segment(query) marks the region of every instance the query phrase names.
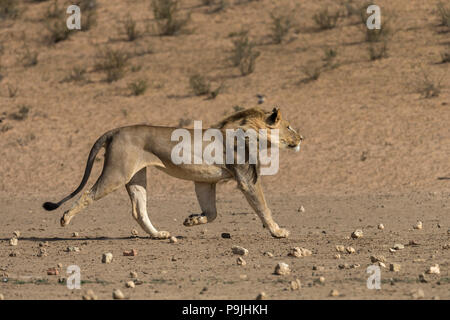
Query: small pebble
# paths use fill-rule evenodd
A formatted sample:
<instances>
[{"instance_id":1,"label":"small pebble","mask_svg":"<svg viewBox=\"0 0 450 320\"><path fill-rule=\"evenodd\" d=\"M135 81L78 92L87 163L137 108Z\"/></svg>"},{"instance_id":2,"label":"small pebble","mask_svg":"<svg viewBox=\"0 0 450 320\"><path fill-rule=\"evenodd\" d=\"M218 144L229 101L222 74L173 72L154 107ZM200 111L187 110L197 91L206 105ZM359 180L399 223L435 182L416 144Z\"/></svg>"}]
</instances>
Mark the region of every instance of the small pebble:
<instances>
[{"instance_id":1,"label":"small pebble","mask_svg":"<svg viewBox=\"0 0 450 320\"><path fill-rule=\"evenodd\" d=\"M390 271L397 272L399 272L401 268L401 265L397 263L391 263L390 266Z\"/></svg>"},{"instance_id":2,"label":"small pebble","mask_svg":"<svg viewBox=\"0 0 450 320\"><path fill-rule=\"evenodd\" d=\"M312 270L319 271L323 271L326 269L322 266L320 266L314 265L312 268Z\"/></svg>"},{"instance_id":3,"label":"small pebble","mask_svg":"<svg viewBox=\"0 0 450 320\"><path fill-rule=\"evenodd\" d=\"M414 229L418 229L419 230L423 228L423 222L421 221L417 221L417 222L413 227Z\"/></svg>"},{"instance_id":4,"label":"small pebble","mask_svg":"<svg viewBox=\"0 0 450 320\"><path fill-rule=\"evenodd\" d=\"M369 257L371 258L370 259L372 263L381 262L386 262L386 260L384 256L380 255L373 255Z\"/></svg>"},{"instance_id":5,"label":"small pebble","mask_svg":"<svg viewBox=\"0 0 450 320\"><path fill-rule=\"evenodd\" d=\"M9 244L12 246L17 246L18 244L18 239L14 237L15 238L11 238L9 241Z\"/></svg>"},{"instance_id":6,"label":"small pebble","mask_svg":"<svg viewBox=\"0 0 450 320\"><path fill-rule=\"evenodd\" d=\"M238 277L242 280L247 280L248 278L249 277L245 274L242 274Z\"/></svg>"},{"instance_id":7,"label":"small pebble","mask_svg":"<svg viewBox=\"0 0 450 320\"><path fill-rule=\"evenodd\" d=\"M58 263L57 266L58 268L62 268L63 266L63 264L62 263Z\"/></svg>"},{"instance_id":8,"label":"small pebble","mask_svg":"<svg viewBox=\"0 0 450 320\"><path fill-rule=\"evenodd\" d=\"M20 231L14 231L13 233L14 237L19 238L21 234Z\"/></svg>"},{"instance_id":9,"label":"small pebble","mask_svg":"<svg viewBox=\"0 0 450 320\"><path fill-rule=\"evenodd\" d=\"M113 259L113 257L112 253L104 253L102 256L102 263L111 263Z\"/></svg>"},{"instance_id":10,"label":"small pebble","mask_svg":"<svg viewBox=\"0 0 450 320\"><path fill-rule=\"evenodd\" d=\"M334 289L332 290L331 290L329 295L333 297L335 297L339 296L339 294L338 290Z\"/></svg>"},{"instance_id":11,"label":"small pebble","mask_svg":"<svg viewBox=\"0 0 450 320\"><path fill-rule=\"evenodd\" d=\"M72 235L72 237L79 237L79 233L77 232L73 232Z\"/></svg>"},{"instance_id":12,"label":"small pebble","mask_svg":"<svg viewBox=\"0 0 450 320\"><path fill-rule=\"evenodd\" d=\"M178 241L178 239L176 237L172 236L169 238L169 242L172 243L177 243Z\"/></svg>"},{"instance_id":13,"label":"small pebble","mask_svg":"<svg viewBox=\"0 0 450 320\"><path fill-rule=\"evenodd\" d=\"M266 300L267 298L267 296L265 292L262 292L258 294L256 298L256 300Z\"/></svg>"},{"instance_id":14,"label":"small pebble","mask_svg":"<svg viewBox=\"0 0 450 320\"><path fill-rule=\"evenodd\" d=\"M93 290L89 289L86 293L86 294L82 296L82 299L85 300L98 300L98 298L96 294L95 294Z\"/></svg>"},{"instance_id":15,"label":"small pebble","mask_svg":"<svg viewBox=\"0 0 450 320\"><path fill-rule=\"evenodd\" d=\"M384 230L384 228L385 228L383 224L380 223L377 227L379 230Z\"/></svg>"},{"instance_id":16,"label":"small pebble","mask_svg":"<svg viewBox=\"0 0 450 320\"><path fill-rule=\"evenodd\" d=\"M393 248L396 250L401 250L405 248L403 244L395 244Z\"/></svg>"},{"instance_id":17,"label":"small pebble","mask_svg":"<svg viewBox=\"0 0 450 320\"><path fill-rule=\"evenodd\" d=\"M263 255L269 257L273 257L274 256L273 253L272 253L268 251L266 252L264 252Z\"/></svg>"},{"instance_id":18,"label":"small pebble","mask_svg":"<svg viewBox=\"0 0 450 320\"><path fill-rule=\"evenodd\" d=\"M335 254L334 257L334 259L340 259L341 257L341 255L339 254Z\"/></svg>"},{"instance_id":19,"label":"small pebble","mask_svg":"<svg viewBox=\"0 0 450 320\"><path fill-rule=\"evenodd\" d=\"M136 229L132 229L131 232L132 237L137 237L138 235L138 231Z\"/></svg>"},{"instance_id":20,"label":"small pebble","mask_svg":"<svg viewBox=\"0 0 450 320\"><path fill-rule=\"evenodd\" d=\"M322 284L325 283L325 277L322 276L318 278L318 282Z\"/></svg>"},{"instance_id":21,"label":"small pebble","mask_svg":"<svg viewBox=\"0 0 450 320\"><path fill-rule=\"evenodd\" d=\"M345 247L342 245L336 245L336 247L335 247L337 252L345 252Z\"/></svg>"},{"instance_id":22,"label":"small pebble","mask_svg":"<svg viewBox=\"0 0 450 320\"><path fill-rule=\"evenodd\" d=\"M428 274L440 274L440 268L438 264L436 264L434 265L429 267L427 271L425 272Z\"/></svg>"},{"instance_id":23,"label":"small pebble","mask_svg":"<svg viewBox=\"0 0 450 320\"><path fill-rule=\"evenodd\" d=\"M300 206L300 209L299 207L298 212L304 213L305 212L305 208L302 206Z\"/></svg>"},{"instance_id":24,"label":"small pebble","mask_svg":"<svg viewBox=\"0 0 450 320\"><path fill-rule=\"evenodd\" d=\"M248 250L242 247L238 246L233 246L232 248L232 252L235 254L247 256L249 252L248 251Z\"/></svg>"},{"instance_id":25,"label":"small pebble","mask_svg":"<svg viewBox=\"0 0 450 320\"><path fill-rule=\"evenodd\" d=\"M297 257L302 257L311 256L312 254L313 253L309 250L304 248L297 247L293 247L288 254L288 256Z\"/></svg>"},{"instance_id":26,"label":"small pebble","mask_svg":"<svg viewBox=\"0 0 450 320\"><path fill-rule=\"evenodd\" d=\"M121 300L125 299L125 296L120 289L115 289L113 292L112 297L113 295L113 299Z\"/></svg>"},{"instance_id":27,"label":"small pebble","mask_svg":"<svg viewBox=\"0 0 450 320\"><path fill-rule=\"evenodd\" d=\"M137 256L138 253L136 249L132 249L128 251L124 251L123 254L125 256Z\"/></svg>"},{"instance_id":28,"label":"small pebble","mask_svg":"<svg viewBox=\"0 0 450 320\"><path fill-rule=\"evenodd\" d=\"M286 275L290 274L290 269L289 265L283 262L281 262L276 265L274 272L277 275Z\"/></svg>"},{"instance_id":29,"label":"small pebble","mask_svg":"<svg viewBox=\"0 0 450 320\"><path fill-rule=\"evenodd\" d=\"M346 248L347 253L352 254L356 252L354 248L349 246L349 247Z\"/></svg>"},{"instance_id":30,"label":"small pebble","mask_svg":"<svg viewBox=\"0 0 450 320\"><path fill-rule=\"evenodd\" d=\"M360 229L358 229L354 231L351 235L351 236L353 239L357 239L363 237L363 231Z\"/></svg>"},{"instance_id":31,"label":"small pebble","mask_svg":"<svg viewBox=\"0 0 450 320\"><path fill-rule=\"evenodd\" d=\"M290 290L295 291L295 290L299 290L301 287L301 283L299 279L296 279L290 282Z\"/></svg>"},{"instance_id":32,"label":"small pebble","mask_svg":"<svg viewBox=\"0 0 450 320\"><path fill-rule=\"evenodd\" d=\"M126 287L129 288L135 288L135 284L134 281L129 281L126 283Z\"/></svg>"},{"instance_id":33,"label":"small pebble","mask_svg":"<svg viewBox=\"0 0 450 320\"><path fill-rule=\"evenodd\" d=\"M247 264L245 260L241 257L238 257L236 263L237 261L237 265L245 266Z\"/></svg>"},{"instance_id":34,"label":"small pebble","mask_svg":"<svg viewBox=\"0 0 450 320\"><path fill-rule=\"evenodd\" d=\"M138 276L137 272L133 271L130 272L130 277L133 278L138 278Z\"/></svg>"},{"instance_id":35,"label":"small pebble","mask_svg":"<svg viewBox=\"0 0 450 320\"><path fill-rule=\"evenodd\" d=\"M355 269L360 267L360 264L357 263L355 264L350 265L351 270L352 269Z\"/></svg>"}]
</instances>

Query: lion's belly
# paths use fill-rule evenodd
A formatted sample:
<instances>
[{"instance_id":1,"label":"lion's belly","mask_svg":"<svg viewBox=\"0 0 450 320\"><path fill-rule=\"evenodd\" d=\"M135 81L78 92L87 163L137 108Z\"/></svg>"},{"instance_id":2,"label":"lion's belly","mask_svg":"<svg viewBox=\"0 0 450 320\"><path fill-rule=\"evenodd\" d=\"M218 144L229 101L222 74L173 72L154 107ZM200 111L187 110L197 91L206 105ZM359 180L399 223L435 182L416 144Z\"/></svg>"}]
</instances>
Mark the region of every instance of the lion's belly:
<instances>
[{"instance_id":1,"label":"lion's belly","mask_svg":"<svg viewBox=\"0 0 450 320\"><path fill-rule=\"evenodd\" d=\"M213 183L217 182L221 180L228 179L232 177L230 173L226 170L217 166L212 165L186 164L179 165L175 165L169 162L170 163L164 163L165 167L156 167L160 170L174 177L181 179L202 182L209 182Z\"/></svg>"}]
</instances>

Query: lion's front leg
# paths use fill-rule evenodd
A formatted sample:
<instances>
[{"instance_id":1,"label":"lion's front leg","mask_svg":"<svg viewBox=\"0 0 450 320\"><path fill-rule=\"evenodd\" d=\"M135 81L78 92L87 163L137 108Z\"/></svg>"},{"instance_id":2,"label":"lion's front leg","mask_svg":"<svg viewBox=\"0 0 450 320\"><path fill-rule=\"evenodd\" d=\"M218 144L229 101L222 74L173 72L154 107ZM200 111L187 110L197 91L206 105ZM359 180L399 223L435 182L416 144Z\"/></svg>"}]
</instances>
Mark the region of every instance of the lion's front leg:
<instances>
[{"instance_id":1,"label":"lion's front leg","mask_svg":"<svg viewBox=\"0 0 450 320\"><path fill-rule=\"evenodd\" d=\"M239 189L242 191L250 205L255 211L260 218L264 226L269 229L272 236L278 238L285 238L289 236L289 230L282 228L273 220L271 210L268 208L261 185L260 178L258 177L255 178L247 174L243 174L237 170L235 174Z\"/></svg>"},{"instance_id":2,"label":"lion's front leg","mask_svg":"<svg viewBox=\"0 0 450 320\"><path fill-rule=\"evenodd\" d=\"M195 190L197 197L202 213L200 214L193 214L186 218L183 224L186 226L193 226L197 225L204 224L211 222L215 219L217 215L216 204L216 184L207 183L201 182L195 182Z\"/></svg>"}]
</instances>

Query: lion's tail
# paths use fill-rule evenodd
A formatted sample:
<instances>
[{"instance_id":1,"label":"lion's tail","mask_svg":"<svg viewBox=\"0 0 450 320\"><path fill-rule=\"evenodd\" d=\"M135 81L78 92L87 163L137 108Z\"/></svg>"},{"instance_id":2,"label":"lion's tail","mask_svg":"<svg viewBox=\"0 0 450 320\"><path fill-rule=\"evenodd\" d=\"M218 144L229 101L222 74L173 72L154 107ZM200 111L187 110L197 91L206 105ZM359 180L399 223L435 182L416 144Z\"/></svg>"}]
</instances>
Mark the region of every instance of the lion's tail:
<instances>
[{"instance_id":1,"label":"lion's tail","mask_svg":"<svg viewBox=\"0 0 450 320\"><path fill-rule=\"evenodd\" d=\"M89 178L93 165L96 156L100 149L109 141L113 134L117 130L111 130L103 135L97 140L93 146L90 151L85 170L84 175L80 184L77 189L63 199L56 203L50 202L46 202L43 204L43 208L48 211L56 210L60 205L74 197L77 194L83 189Z\"/></svg>"}]
</instances>

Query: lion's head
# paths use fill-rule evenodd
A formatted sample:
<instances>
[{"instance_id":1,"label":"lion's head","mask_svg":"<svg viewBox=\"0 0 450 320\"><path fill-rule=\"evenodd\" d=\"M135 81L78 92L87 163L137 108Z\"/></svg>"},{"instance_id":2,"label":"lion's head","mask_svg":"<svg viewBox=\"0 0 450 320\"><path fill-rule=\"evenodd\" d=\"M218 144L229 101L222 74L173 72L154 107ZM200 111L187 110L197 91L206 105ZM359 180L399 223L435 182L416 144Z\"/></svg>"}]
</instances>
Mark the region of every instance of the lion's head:
<instances>
[{"instance_id":1,"label":"lion's head","mask_svg":"<svg viewBox=\"0 0 450 320\"><path fill-rule=\"evenodd\" d=\"M242 128L243 130L252 129L257 131L260 129L266 129L268 134L268 138L270 141L270 129L279 129L279 144L281 148L287 148L299 151L303 137L292 128L287 120L283 119L279 108L275 108L271 111L266 111L255 107L238 112L231 115L222 120L217 124L212 127L222 129L231 129Z\"/></svg>"}]
</instances>

